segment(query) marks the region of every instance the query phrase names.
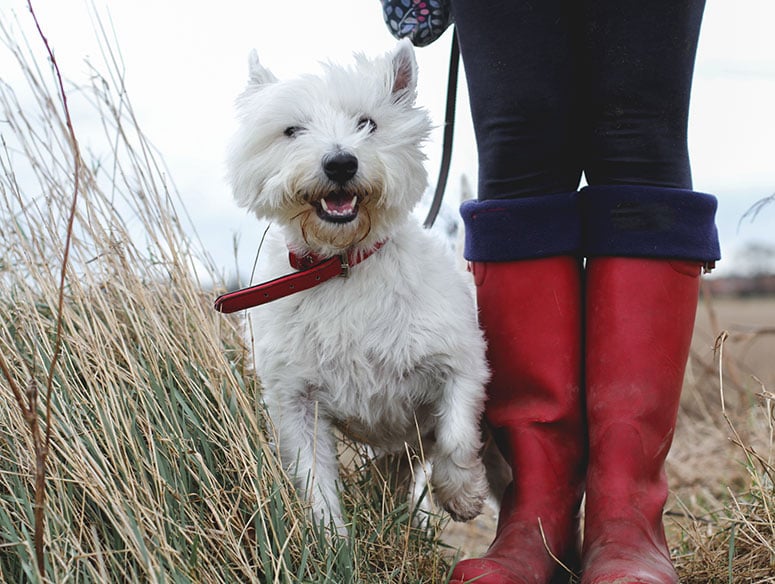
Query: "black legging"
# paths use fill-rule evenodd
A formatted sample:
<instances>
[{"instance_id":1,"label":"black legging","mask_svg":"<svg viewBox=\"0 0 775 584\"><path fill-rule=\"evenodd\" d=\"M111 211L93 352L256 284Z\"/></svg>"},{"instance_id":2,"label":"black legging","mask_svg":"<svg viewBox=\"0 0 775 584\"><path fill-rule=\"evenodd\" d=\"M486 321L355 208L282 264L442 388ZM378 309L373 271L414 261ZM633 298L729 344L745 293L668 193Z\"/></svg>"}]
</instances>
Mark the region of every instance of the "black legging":
<instances>
[{"instance_id":1,"label":"black legging","mask_svg":"<svg viewBox=\"0 0 775 584\"><path fill-rule=\"evenodd\" d=\"M479 156L479 199L513 198L575 191L583 171L589 185L638 185L691 189L691 175L687 147L687 126L691 79L705 0L471 0L451 0L466 72Z\"/></svg>"}]
</instances>

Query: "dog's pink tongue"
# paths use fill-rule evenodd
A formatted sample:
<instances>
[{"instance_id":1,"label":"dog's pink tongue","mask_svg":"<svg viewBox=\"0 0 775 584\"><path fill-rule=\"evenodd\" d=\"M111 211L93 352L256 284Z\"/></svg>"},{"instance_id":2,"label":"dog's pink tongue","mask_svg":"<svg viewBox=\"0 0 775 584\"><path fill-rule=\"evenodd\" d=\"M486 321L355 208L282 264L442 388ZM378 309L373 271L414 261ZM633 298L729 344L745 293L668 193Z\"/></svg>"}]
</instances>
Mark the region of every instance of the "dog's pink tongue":
<instances>
[{"instance_id":1,"label":"dog's pink tongue","mask_svg":"<svg viewBox=\"0 0 775 584\"><path fill-rule=\"evenodd\" d=\"M344 195L333 193L322 200L322 205L325 211L331 214L340 215L349 215L354 213L357 202L357 198L350 195Z\"/></svg>"}]
</instances>

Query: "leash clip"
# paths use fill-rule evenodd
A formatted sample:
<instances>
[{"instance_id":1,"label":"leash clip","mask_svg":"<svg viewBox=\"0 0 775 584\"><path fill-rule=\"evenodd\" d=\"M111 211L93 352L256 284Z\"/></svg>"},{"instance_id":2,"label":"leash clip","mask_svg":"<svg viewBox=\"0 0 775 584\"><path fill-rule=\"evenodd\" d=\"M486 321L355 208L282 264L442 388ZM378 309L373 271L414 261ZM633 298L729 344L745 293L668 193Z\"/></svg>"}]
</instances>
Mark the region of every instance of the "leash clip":
<instances>
[{"instance_id":1,"label":"leash clip","mask_svg":"<svg viewBox=\"0 0 775 584\"><path fill-rule=\"evenodd\" d=\"M350 269L351 267L349 263L349 259L347 253L343 253L339 255L340 261L340 268L341 270L339 276L343 278L348 278L350 274Z\"/></svg>"}]
</instances>

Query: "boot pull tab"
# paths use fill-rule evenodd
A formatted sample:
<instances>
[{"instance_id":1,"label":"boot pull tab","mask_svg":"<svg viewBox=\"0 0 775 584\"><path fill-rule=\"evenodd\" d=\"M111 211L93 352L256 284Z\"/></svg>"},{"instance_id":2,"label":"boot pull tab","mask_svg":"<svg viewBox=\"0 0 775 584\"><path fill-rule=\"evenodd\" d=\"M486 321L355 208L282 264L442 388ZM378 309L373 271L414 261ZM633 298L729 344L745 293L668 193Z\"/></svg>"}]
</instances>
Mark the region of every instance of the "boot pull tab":
<instances>
[{"instance_id":1,"label":"boot pull tab","mask_svg":"<svg viewBox=\"0 0 775 584\"><path fill-rule=\"evenodd\" d=\"M471 261L467 263L467 269L473 276L474 282L477 287L483 285L485 279L487 262L479 262Z\"/></svg>"}]
</instances>

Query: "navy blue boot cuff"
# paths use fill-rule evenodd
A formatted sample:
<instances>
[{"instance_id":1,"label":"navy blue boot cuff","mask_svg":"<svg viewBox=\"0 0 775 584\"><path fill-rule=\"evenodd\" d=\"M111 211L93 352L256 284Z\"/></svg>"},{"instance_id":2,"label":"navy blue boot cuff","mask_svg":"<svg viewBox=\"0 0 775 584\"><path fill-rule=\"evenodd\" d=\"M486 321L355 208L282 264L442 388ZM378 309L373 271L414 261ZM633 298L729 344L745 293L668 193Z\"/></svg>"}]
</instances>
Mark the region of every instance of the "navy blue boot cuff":
<instances>
[{"instance_id":1,"label":"navy blue boot cuff","mask_svg":"<svg viewBox=\"0 0 775 584\"><path fill-rule=\"evenodd\" d=\"M502 200L467 201L460 206L465 228L465 242L464 257L470 261L510 261L562 255L580 255L581 233L579 193L573 192L552 195Z\"/></svg>"},{"instance_id":2,"label":"navy blue boot cuff","mask_svg":"<svg viewBox=\"0 0 775 584\"><path fill-rule=\"evenodd\" d=\"M652 187L611 185L586 187L579 192L583 211L583 252L586 257L603 256L665 258L712 262L721 258L715 219L717 200L714 196L683 189Z\"/></svg>"}]
</instances>

